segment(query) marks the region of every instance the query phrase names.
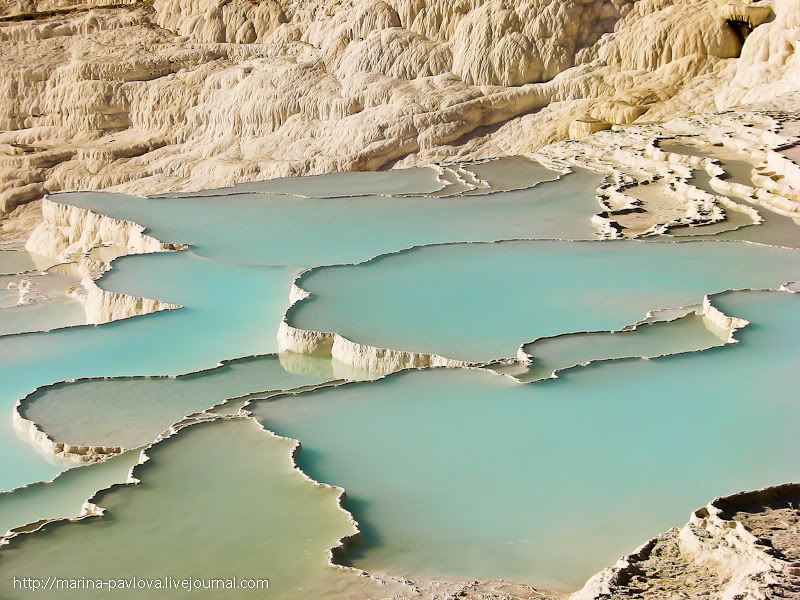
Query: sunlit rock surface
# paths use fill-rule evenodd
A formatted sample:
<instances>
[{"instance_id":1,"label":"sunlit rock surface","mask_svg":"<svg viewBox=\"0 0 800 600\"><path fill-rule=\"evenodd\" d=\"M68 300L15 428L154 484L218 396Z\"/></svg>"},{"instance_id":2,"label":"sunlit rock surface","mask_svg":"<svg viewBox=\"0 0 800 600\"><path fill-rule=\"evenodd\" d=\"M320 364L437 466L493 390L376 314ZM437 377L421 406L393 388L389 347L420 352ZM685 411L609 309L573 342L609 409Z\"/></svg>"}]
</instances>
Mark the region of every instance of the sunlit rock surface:
<instances>
[{"instance_id":1,"label":"sunlit rock surface","mask_svg":"<svg viewBox=\"0 0 800 600\"><path fill-rule=\"evenodd\" d=\"M0 211L7 212L52 190L116 188L141 193L204 188L282 175L381 168L403 158L404 164L429 162L453 155L474 157L529 152L551 142L597 129L590 123L624 124L657 120L700 110L718 110L753 102L791 104L786 95L797 91L797 43L800 8L791 0L732 6L718 0L598 0L566 3L553 0L473 0L457 3L434 0L273 1L260 3L159 0L114 8L92 8L93 2L66 12L69 3L30 0L3 5L0 30L2 100L0 104Z\"/></svg>"},{"instance_id":2,"label":"sunlit rock surface","mask_svg":"<svg viewBox=\"0 0 800 600\"><path fill-rule=\"evenodd\" d=\"M459 202L484 191L527 187L536 176L462 161L530 153L558 173L579 166L606 175L606 180L583 198L596 214L567 237L627 238L661 236L738 240L796 249L800 193L799 126L791 119L800 106L798 51L800 8L795 0L465 0L273 0L265 2L182 0L82 4L74 0L19 0L0 3L0 244L28 241L28 249L68 263L83 277L69 298L81 301L87 322L102 323L180 306L157 298L183 299L175 287L117 274L120 292L95 283L116 255L178 249L143 231L146 219L126 221L40 200L48 192L82 189L148 194L211 188L278 176L438 164L429 173L408 175L425 193ZM689 524L655 539L590 581L577 598L753 597L789 596L797 592L797 490L790 485L715 501L694 513ZM179 310L152 316L156 323L175 323L165 344L149 345L154 320L119 324L133 335L136 361L107 358L117 336L84 337L86 328L43 339L40 357L53 366L53 376L161 373L179 363L187 369L206 367L246 346L247 351L275 351L275 329L260 321L264 343L255 344L244 330L215 321L220 347L201 351L195 324ZM323 350L352 364L332 360L320 373L300 355L283 355L279 363L288 370L324 378L351 377L353 364L381 370L456 364L444 358L364 345L295 330L296 350ZM281 284L295 273L287 269L261 289L244 269L237 277L221 278L199 253L163 260L209 278L208 295L260 294L273 318L286 298ZM95 482L75 490L69 477L3 498L27 515L6 522L75 515L61 507L103 483L88 471L75 478ZM459 583L419 580L386 592L395 597L542 597L527 587L498 583ZM7 369L11 399L20 398L42 383L36 358L26 358L28 338L15 338L2 353L4 366L21 358L23 369ZM32 310L46 293L38 281L25 274L3 290L1 311ZM711 307L707 298L701 314L729 336L735 317ZM375 196L387 196L414 187L377 173ZM305 257L316 257L336 240L309 229ZM545 218L521 229L523 237L565 231ZM58 509L39 504L41 489L68 491ZM3 475L15 479L33 465L23 456ZM89 368L73 348L77 341L100 369ZM595 354L564 354L564 362L594 360ZM336 186L323 182L317 194L334 197ZM392 247L402 236L381 242Z\"/></svg>"}]
</instances>

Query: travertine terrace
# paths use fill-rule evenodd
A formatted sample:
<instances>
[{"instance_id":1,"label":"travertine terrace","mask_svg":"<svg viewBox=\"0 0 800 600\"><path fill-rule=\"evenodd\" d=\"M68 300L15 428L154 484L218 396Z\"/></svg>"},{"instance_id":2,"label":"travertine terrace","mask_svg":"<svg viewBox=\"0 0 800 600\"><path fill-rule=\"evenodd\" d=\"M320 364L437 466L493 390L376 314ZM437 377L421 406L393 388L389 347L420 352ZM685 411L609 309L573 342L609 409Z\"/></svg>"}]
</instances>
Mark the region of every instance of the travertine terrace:
<instances>
[{"instance_id":1,"label":"travertine terrace","mask_svg":"<svg viewBox=\"0 0 800 600\"><path fill-rule=\"evenodd\" d=\"M615 125L667 120L676 116L756 104L787 108L796 101L797 40L800 12L794 0L748 2L715 0L605 0L570 2L551 0L474 0L456 3L434 0L269 1L260 3L175 0L125 4L24 1L3 3L0 30L2 100L0 104L0 166L3 170L0 210L6 213L49 192L73 189L113 189L143 193L205 188L276 176L421 164L453 157L471 158L532 152L548 143Z\"/></svg>"},{"instance_id":2,"label":"travertine terrace","mask_svg":"<svg viewBox=\"0 0 800 600\"><path fill-rule=\"evenodd\" d=\"M431 166L441 187L420 197L457 197L497 191L475 169L477 162L522 155L553 171L553 181L576 170L605 178L595 191L590 235L603 240L626 238L668 244L693 236L781 247L788 252L800 249L800 236L792 235L800 217L800 8L796 0L43 0L0 0L0 241L47 258L51 265L10 284L21 305L49 299L35 283L50 270L74 278L66 294L83 302L87 324L102 324L161 311L181 311L182 304L107 290L98 283L118 255L189 251L192 240L159 240L146 226L59 201L58 192L103 190L141 196L219 188L280 177ZM800 597L800 491L796 482L716 498L692 513L686 525L657 535L567 595L503 581L467 581L363 572L338 564L340 546L330 549L330 562L387 598L543 599L568 597L574 600L713 598L732 600ZM276 322L274 358L302 369L303 354L334 360L342 374L358 368L388 379L401 369L492 369L511 376L537 357L525 353L536 344L521 338L518 354L489 364L352 341L338 331L318 331L291 325L291 312L309 301L300 270L293 273L283 319ZM652 322L668 323L692 313L720 337L719 348L736 343L749 321L717 309L710 294L672 316L655 305L645 319L618 330L562 332L548 337L627 333ZM22 393L12 415L18 432L51 458L97 463L129 449L122 445L94 446L54 438L25 414ZM235 405L218 404L187 416L151 443L150 450L207 423L256 419L247 398ZM103 507L90 501L82 512L11 529L0 541L13 547L30 535L42 535L68 521L102 518ZM360 533L356 517L347 512L342 488L336 488L340 505L356 533L339 540L342 548ZM126 485L139 484L134 474L150 472L144 450ZM367 587L344 586L336 598L360 598ZM319 386L345 386L334 365ZM781 281L770 292L797 294L798 282ZM368 263L409 249L400 247L363 261ZM307 392L307 388L273 388L274 394ZM608 357L565 366L563 370L612 359ZM500 241L461 239L440 244ZM47 380L38 390L61 385Z\"/></svg>"}]
</instances>

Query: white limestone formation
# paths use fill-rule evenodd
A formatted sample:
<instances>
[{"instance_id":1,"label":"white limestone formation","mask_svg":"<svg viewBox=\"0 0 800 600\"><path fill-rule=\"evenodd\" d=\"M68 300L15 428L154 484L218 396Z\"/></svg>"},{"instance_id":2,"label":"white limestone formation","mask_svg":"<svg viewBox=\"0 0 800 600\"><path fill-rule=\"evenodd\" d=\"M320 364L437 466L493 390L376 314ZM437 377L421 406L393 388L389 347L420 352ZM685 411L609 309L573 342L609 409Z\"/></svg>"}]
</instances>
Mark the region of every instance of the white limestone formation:
<instances>
[{"instance_id":1,"label":"white limestone formation","mask_svg":"<svg viewBox=\"0 0 800 600\"><path fill-rule=\"evenodd\" d=\"M718 498L693 513L685 527L671 530L652 539L614 565L591 578L581 590L569 596L569 600L587 600L630 599L655 600L676 597L763 600L774 598L796 597L798 580L797 565L800 514L797 509L800 485L793 483Z\"/></svg>"},{"instance_id":2,"label":"white limestone formation","mask_svg":"<svg viewBox=\"0 0 800 600\"><path fill-rule=\"evenodd\" d=\"M736 332L749 324L747 320L725 314L712 304L712 299L707 295L703 299L702 314L703 318L708 328L728 343L738 343L734 336Z\"/></svg>"},{"instance_id":3,"label":"white limestone formation","mask_svg":"<svg viewBox=\"0 0 800 600\"><path fill-rule=\"evenodd\" d=\"M612 335L633 335L639 330L655 324L673 323L693 314L701 318L705 327L714 334L725 344L739 343L734 334L750 324L747 320L725 314L712 304L713 298L728 292L704 296L703 303L675 308L659 309L649 311L644 318L617 330L570 332L541 337L520 345L514 358L503 359L488 366L502 375L506 375L517 381L528 383L538 381L530 376L531 368L540 359L533 353L542 342L562 338L578 338L582 336L603 334ZM549 378L558 379L563 372L580 367L585 367L597 362L637 358L645 360L664 357L686 352L701 352L716 346L708 346L682 350L677 352L667 351L650 355L635 355L597 358L560 366L550 372ZM790 291L784 286L781 291Z\"/></svg>"},{"instance_id":4,"label":"white limestone formation","mask_svg":"<svg viewBox=\"0 0 800 600\"><path fill-rule=\"evenodd\" d=\"M141 194L215 187L278 176L398 167L530 153L549 166L585 166L610 176L598 193L603 209L592 221L604 237L636 237L666 232L673 226L719 222L734 202L690 185L692 170L705 170L716 193L747 199L765 209L796 218L800 213L799 128L787 122L800 107L800 4L795 0L285 0L146 0L140 1L10 0L0 3L0 241L26 238L41 208L41 223L29 237L27 249L60 260L77 261L84 277L79 292L92 324L177 306L104 291L94 282L108 266L91 261L86 252L99 245L115 245L135 254L176 249L147 235L141 226L59 203L50 193L65 190L115 190ZM759 503L769 505L765 519L796 510L797 486L784 486L717 500L695 513L687 526L661 535L588 582L572 599L693 597L762 598L794 576L791 549L774 542L784 556L770 552L760 540L778 536L755 517ZM327 332L303 331L281 323L279 347L292 352L325 354L349 366L385 373L405 368L467 365L438 356L369 347ZM752 186L730 181L715 160L661 151L659 140L692 136L699 145L746 153L754 162ZM15 416L15 425L50 453L95 461L120 449L58 446L33 424ZM703 315L720 330L731 333L743 324L721 314L707 300ZM460 591L478 596L484 592L473 583ZM295 285L290 303L300 301L306 293ZM416 587L422 595L437 587L435 582ZM474 187L468 170L454 175ZM758 222L761 217L750 207L738 207ZM495 587L485 597L507 597Z\"/></svg>"},{"instance_id":5,"label":"white limestone formation","mask_svg":"<svg viewBox=\"0 0 800 600\"><path fill-rule=\"evenodd\" d=\"M119 220L64 203L60 203L49 197L43 200L41 207L43 221L32 233L26 244L26 249L30 252L66 261L87 252L96 246L109 245L125 247L131 253L144 253L161 251L170 247L144 233L144 227L135 223Z\"/></svg>"},{"instance_id":6,"label":"white limestone formation","mask_svg":"<svg viewBox=\"0 0 800 600\"><path fill-rule=\"evenodd\" d=\"M289 306L279 326L277 337L279 351L303 355L314 355L330 357L340 364L377 375L391 373L410 368L451 367L468 367L470 363L445 357L432 353L415 352L376 347L351 341L336 332L313 331L295 327L290 324L288 316L294 305L310 297L310 293L297 283L303 278L301 274L291 285L289 297Z\"/></svg>"},{"instance_id":7,"label":"white limestone formation","mask_svg":"<svg viewBox=\"0 0 800 600\"><path fill-rule=\"evenodd\" d=\"M795 105L800 7L792 0L735 1L713 0L466 0L345 0L338 2L279 0L258 3L187 0L150 0L130 6L73 3L66 0L26 0L4 6L0 18L0 213L54 191L72 189L112 189L144 193L215 187L273 176L382 168L402 159L402 165L425 164L452 157L475 158L532 152L545 144L610 126L644 122L756 103Z\"/></svg>"},{"instance_id":8,"label":"white limestone formation","mask_svg":"<svg viewBox=\"0 0 800 600\"><path fill-rule=\"evenodd\" d=\"M80 463L98 462L126 451L120 447L92 446L70 444L54 440L34 422L22 416L20 412L20 401L18 401L12 413L12 421L14 428L21 437L29 442L47 457L55 457Z\"/></svg>"},{"instance_id":9,"label":"white limestone formation","mask_svg":"<svg viewBox=\"0 0 800 600\"><path fill-rule=\"evenodd\" d=\"M181 305L167 302L156 299L138 297L118 292L112 292L99 287L94 280L86 276L81 283L85 293L80 295L87 317L87 324L100 324L165 310L181 309Z\"/></svg>"},{"instance_id":10,"label":"white limestone formation","mask_svg":"<svg viewBox=\"0 0 800 600\"><path fill-rule=\"evenodd\" d=\"M577 166L607 174L607 181L598 188L597 198L603 210L591 219L600 238L639 237L667 233L676 226L698 226L724 222L729 211L743 213L752 225L763 222L760 209L797 219L800 209L800 188L793 183L798 166L785 152L794 153L800 145L800 139L789 125L796 122L795 114L781 111L711 113L672 120L665 123L637 125L600 131L577 140L548 145L530 155L541 163L562 169ZM717 156L753 163L751 185L733 181ZM707 174L713 193L696 187L691 181L694 174L703 171ZM673 143L687 147L680 152L663 150L661 146ZM737 197L759 206L759 210L735 201ZM709 157L695 155L691 152L707 153Z\"/></svg>"},{"instance_id":11,"label":"white limestone formation","mask_svg":"<svg viewBox=\"0 0 800 600\"><path fill-rule=\"evenodd\" d=\"M79 286L68 293L83 303L88 324L99 324L164 310L178 309L179 305L155 299L142 298L102 289L96 282L111 266L90 257L90 250L100 246L113 246L125 249L126 254L139 254L184 249L185 245L164 243L144 233L145 228L138 224L98 214L86 209L58 202L56 197L45 197L41 205L43 220L31 234L26 245L28 251L60 261L73 262L75 271L83 275Z\"/></svg>"}]
</instances>

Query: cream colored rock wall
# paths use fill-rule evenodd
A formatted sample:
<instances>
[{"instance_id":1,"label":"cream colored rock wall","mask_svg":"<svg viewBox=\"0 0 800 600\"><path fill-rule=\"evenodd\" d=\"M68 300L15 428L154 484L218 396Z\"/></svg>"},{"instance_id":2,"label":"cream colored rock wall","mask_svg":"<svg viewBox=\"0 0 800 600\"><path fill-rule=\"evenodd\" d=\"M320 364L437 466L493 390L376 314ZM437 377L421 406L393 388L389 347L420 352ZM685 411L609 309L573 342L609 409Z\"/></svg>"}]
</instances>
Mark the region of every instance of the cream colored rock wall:
<instances>
[{"instance_id":1,"label":"cream colored rock wall","mask_svg":"<svg viewBox=\"0 0 800 600\"><path fill-rule=\"evenodd\" d=\"M160 311L179 309L180 305L163 301L156 299L137 297L122 293L105 290L99 287L92 278L86 277L82 282L84 293L82 300L88 324L101 324Z\"/></svg>"},{"instance_id":2,"label":"cream colored rock wall","mask_svg":"<svg viewBox=\"0 0 800 600\"><path fill-rule=\"evenodd\" d=\"M423 164L451 157L472 158L527 152L569 137L571 123L595 121L611 125L656 120L700 109L714 110L783 96L797 88L798 3L788 0L765 2L775 16L754 29L743 46L725 18L727 3L716 0L348 0L273 0L255 3L244 1L156 0L127 8L84 10L0 23L0 213L54 191L72 189L111 189L144 193L205 188L277 176L381 168L400 160L405 164ZM27 8L48 11L53 5L38 1Z\"/></svg>"},{"instance_id":3,"label":"cream colored rock wall","mask_svg":"<svg viewBox=\"0 0 800 600\"><path fill-rule=\"evenodd\" d=\"M580 600L690 598L748 599L757 600L796 596L797 577L791 556L797 552L797 501L800 490L796 482L714 499L704 507L693 512L688 523L679 529L673 529L657 536L590 579L581 590L569 596L569 600Z\"/></svg>"},{"instance_id":4,"label":"cream colored rock wall","mask_svg":"<svg viewBox=\"0 0 800 600\"><path fill-rule=\"evenodd\" d=\"M720 6L715 2L698 2L694 0L640 0L618 26L618 32L599 45L598 56L608 64L623 70L650 70L695 54L707 58L734 58L739 55L741 45L738 35L722 16Z\"/></svg>"},{"instance_id":5,"label":"cream colored rock wall","mask_svg":"<svg viewBox=\"0 0 800 600\"><path fill-rule=\"evenodd\" d=\"M159 26L183 36L187 36L198 42L262 43L278 26L288 21L281 2L272 0L256 3L239 0L231 2L224 0L154 0L155 22Z\"/></svg>"},{"instance_id":6,"label":"cream colored rock wall","mask_svg":"<svg viewBox=\"0 0 800 600\"><path fill-rule=\"evenodd\" d=\"M98 245L110 245L127 248L130 254L139 253L157 252L169 247L144 232L144 227L135 223L120 220L45 198L41 206L43 221L32 233L26 245L28 251L41 255L64 261L71 260Z\"/></svg>"},{"instance_id":7,"label":"cream colored rock wall","mask_svg":"<svg viewBox=\"0 0 800 600\"><path fill-rule=\"evenodd\" d=\"M406 351L376 347L351 341L337 333L302 329L289 325L288 311L281 322L277 334L279 351L302 355L313 355L330 357L342 365L377 374L386 374L410 368L451 367L467 367L470 363L430 353ZM310 294L294 281L290 289L289 300L290 307L309 298Z\"/></svg>"},{"instance_id":8,"label":"cream colored rock wall","mask_svg":"<svg viewBox=\"0 0 800 600\"><path fill-rule=\"evenodd\" d=\"M38 224L29 237L25 247L28 251L63 262L70 262L81 276L81 285L67 294L82 302L88 324L100 324L164 310L179 309L179 305L156 299L144 298L106 290L97 285L96 281L110 266L90 258L87 252L98 246L112 246L125 249L128 254L150 253L185 248L181 245L166 244L144 233L144 227L135 223L94 213L86 209L60 203L55 199L45 198L41 204L42 222Z\"/></svg>"}]
</instances>

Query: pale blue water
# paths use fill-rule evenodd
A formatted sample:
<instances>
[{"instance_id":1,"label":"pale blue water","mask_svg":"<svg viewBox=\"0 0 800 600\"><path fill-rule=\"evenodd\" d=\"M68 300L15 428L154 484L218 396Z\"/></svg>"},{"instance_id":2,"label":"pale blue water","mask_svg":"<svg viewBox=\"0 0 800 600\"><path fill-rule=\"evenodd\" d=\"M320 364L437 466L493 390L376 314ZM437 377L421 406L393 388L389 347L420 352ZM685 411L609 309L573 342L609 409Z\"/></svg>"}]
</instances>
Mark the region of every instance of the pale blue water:
<instances>
[{"instance_id":1,"label":"pale blue water","mask_svg":"<svg viewBox=\"0 0 800 600\"><path fill-rule=\"evenodd\" d=\"M86 323L86 315L82 304L77 300L64 296L65 297L27 304L8 307L0 309L0 336L40 331L48 331L54 329L79 325Z\"/></svg>"},{"instance_id":2,"label":"pale blue water","mask_svg":"<svg viewBox=\"0 0 800 600\"><path fill-rule=\"evenodd\" d=\"M362 261L376 255L416 245L453 241L488 241L497 239L544 238L594 239L589 218L599 209L593 191L603 178L585 171L564 177L560 182L546 182L532 189L485 196L455 197L366 197L323 199L257 194L184 198L148 198L102 193L70 193L53 196L57 200L148 226L153 235L162 241L191 242L195 252L205 257L248 264L311 266Z\"/></svg>"},{"instance_id":3,"label":"pale blue water","mask_svg":"<svg viewBox=\"0 0 800 600\"><path fill-rule=\"evenodd\" d=\"M0 336L27 332L42 331L86 323L85 313L81 304L76 300L63 295L48 293L49 301L37 301L32 304L17 305L19 298L18 286L22 279L28 278L34 282L34 296L39 296L44 288L63 286L65 288L78 283L77 279L37 272L51 267L55 261L29 253L18 244L12 245L0 245ZM58 283L48 286L49 280L54 280Z\"/></svg>"},{"instance_id":4,"label":"pale blue water","mask_svg":"<svg viewBox=\"0 0 800 600\"><path fill-rule=\"evenodd\" d=\"M232 187L195 192L160 194L152 197L193 198L198 196L223 195L254 192L258 193L299 195L314 198L351 197L355 195L393 195L426 194L440 191L443 185L439 180L437 172L434 168L412 168L384 171L334 173L312 176L280 178L257 182L240 183Z\"/></svg>"},{"instance_id":5,"label":"pale blue water","mask_svg":"<svg viewBox=\"0 0 800 600\"><path fill-rule=\"evenodd\" d=\"M286 372L277 356L267 356L233 361L215 369L180 377L103 379L64 383L42 389L27 398L21 409L22 416L35 422L55 440L81 445L118 446L133 448L146 445L171 425L187 415L204 410L227 399L260 392L285 390L320 383L334 378L324 373L318 377Z\"/></svg>"},{"instance_id":6,"label":"pale blue water","mask_svg":"<svg viewBox=\"0 0 800 600\"><path fill-rule=\"evenodd\" d=\"M795 248L800 248L800 225L792 219L773 212L767 208L740 198L731 198L736 202L756 209L764 221L759 224L725 232L726 224L711 225L709 229L703 228L673 228L678 235L685 235L688 231L693 235L705 235L721 232L713 237L717 239L743 240ZM665 143L660 146L665 151L707 158L713 158L719 161L725 173L721 178L745 185L753 187L752 174L754 165L731 151L712 147L703 149L683 144ZM702 190L715 195L720 194L710 186L710 178L704 170L696 170L689 182ZM732 211L725 210L732 218L733 226L745 224L748 220Z\"/></svg>"},{"instance_id":7,"label":"pale blue water","mask_svg":"<svg viewBox=\"0 0 800 600\"><path fill-rule=\"evenodd\" d=\"M5 249L0 248L0 275L12 275L36 269L36 264L32 255L27 252L23 249L16 247L9 247Z\"/></svg>"},{"instance_id":8,"label":"pale blue water","mask_svg":"<svg viewBox=\"0 0 800 600\"><path fill-rule=\"evenodd\" d=\"M350 598L375 598L377 590L356 573L339 571L327 565L327 550L354 530L346 514L339 510L336 500L338 490L313 485L292 467L290 456L292 442L267 435L251 420L229 420L195 425L147 451L151 459L135 472L141 483L135 486L118 486L99 495L99 504L109 511L102 518L48 525L44 532L22 536L3 549L0 564L0 588L3 598L34 598L41 595L69 600L95 598L243 599L303 600L336 597L337 586L361 586L362 593L354 591ZM269 589L199 590L172 589L156 592L145 589L119 590L22 590L13 586L13 577L50 577L66 578L186 578L207 580L212 578L269 579Z\"/></svg>"},{"instance_id":9,"label":"pale blue water","mask_svg":"<svg viewBox=\"0 0 800 600\"><path fill-rule=\"evenodd\" d=\"M129 257L114 261L114 269L98 282L102 288L184 304L183 309L100 326L4 339L0 345L0 405L9 407L36 387L78 377L178 374L211 367L221 359L276 352L276 329L288 300L289 284L301 267L365 259L380 252L395 251L414 244L452 240L536 236L593 237L588 217L597 209L593 191L601 177L581 171L556 184L546 183L534 189L475 198L395 197L373 196L350 198L322 199L255 193L221 197L149 199L106 193L69 193L56 196L60 200L151 226L152 233L165 241L190 241L194 247L188 252ZM0 424L0 458L10 466L0 472L0 490L52 476L61 465L50 464L14 435L7 420ZM355 176L370 183L363 192L386 193L415 181L410 189L433 189L429 169L400 176L400 182L385 174ZM320 184L307 190L310 194L340 192L349 175L302 181ZM268 183L264 186L297 185L294 181ZM322 181L338 181L330 187Z\"/></svg>"},{"instance_id":10,"label":"pale blue water","mask_svg":"<svg viewBox=\"0 0 800 600\"><path fill-rule=\"evenodd\" d=\"M434 168L412 168L387 171L348 173L334 173L325 175L288 178L238 184L232 187L197 192L158 194L152 197L184 198L202 196L215 196L245 193L287 194L313 198L327 198L365 196L449 195L462 192L472 195L486 193L485 188L470 191L468 186L460 185L449 173L444 176L451 184L445 186ZM558 174L523 156L511 156L476 164L467 163L462 167L490 184L491 191L506 191L530 187L542 181L555 178ZM456 164L448 167L452 171L460 167Z\"/></svg>"},{"instance_id":11,"label":"pale blue water","mask_svg":"<svg viewBox=\"0 0 800 600\"><path fill-rule=\"evenodd\" d=\"M725 297L723 309L757 322L741 345L677 359L623 362L577 370L557 381L524 386L490 373L469 371L424 371L263 404L259 414L300 436L307 449L300 455L310 474L349 486L352 507L366 530L366 546L350 556L360 565L415 574L509 577L570 587L666 526L684 522L689 510L720 493L797 478L787 457L793 456L794 408L781 394L798 384L787 364L796 364L796 301L786 294ZM146 225L161 240L191 242L191 251L122 258L99 283L106 289L186 304L185 308L106 325L0 338L0 410L42 385L75 378L179 374L212 367L222 359L276 352L276 330L286 306L291 279L305 267L362 260L417 244L530 237L592 239L589 217L598 209L593 192L601 177L582 172L525 191L443 198L428 170L404 174L273 182L179 197L143 198L99 193L61 194L57 199ZM417 249L356 266L315 270L303 282L318 295L292 313L306 327L337 330L357 341L479 360L514 355L519 344L562 332L619 328L641 318L647 310L700 302L704 293L732 287L773 286L800 277L796 252L737 243L550 242L451 245ZM174 525L169 547L204 551L208 525L219 513L232 531L258 545L248 507L261 513L260 532L276 525L264 501L292 509L292 496L263 496L264 481L251 481L249 475L271 471L286 453L255 454L249 432L224 454L204 443L177 442L179 459L155 463L147 493L149 499L128 512L125 526L113 517L79 536L87 549L98 538L110 549L133 532L139 549ZM42 396L39 417L60 434L137 444L185 413L238 394L351 376L345 365L287 355L241 363L270 366L248 372L217 370L180 381L121 380L60 385ZM52 476L62 465L50 464L15 435L6 419L0 427L0 490ZM65 527L27 544L42 570L73 544L73 529ZM163 570L166 558L157 552L114 555L100 548L107 571L144 564ZM517 165L506 173L483 173L507 188L538 176ZM245 555L224 551L212 556L225 570ZM204 503L202 515L186 511L186 489ZM66 573L85 567L85 558L77 553L61 565ZM223 427L190 437L219 444ZM275 540L295 542L289 527L279 526ZM652 341L682 344L695 338L682 335ZM154 526L154 506L173 511ZM128 493L118 493L116 508L125 515ZM724 376L755 381L734 386ZM208 465L227 479L209 479ZM237 470L224 468L233 457Z\"/></svg>"},{"instance_id":12,"label":"pale blue water","mask_svg":"<svg viewBox=\"0 0 800 600\"><path fill-rule=\"evenodd\" d=\"M706 325L704 318L693 313L676 320L644 324L631 331L578 333L541 338L522 346L523 351L532 358L532 362L525 368L517 364L513 375L525 383L551 377L557 371L592 361L622 358L643 357L649 358L671 354L701 350L723 345L727 339L717 335Z\"/></svg>"},{"instance_id":13,"label":"pale blue water","mask_svg":"<svg viewBox=\"0 0 800 600\"><path fill-rule=\"evenodd\" d=\"M664 151L705 158L713 158L719 161L725 173L721 178L752 187L752 174L754 167L752 163L745 160L743 156L725 148L714 147L714 146L702 148L684 144L676 144L666 143L660 145Z\"/></svg>"},{"instance_id":14,"label":"pale blue water","mask_svg":"<svg viewBox=\"0 0 800 600\"><path fill-rule=\"evenodd\" d=\"M800 261L795 251L747 244L713 242L655 243L633 241L572 243L552 241L531 241L490 244L460 244L420 248L353 266L326 267L306 273L298 283L314 295L308 300L297 303L289 312L289 324L303 329L338 332L352 341L394 349L436 353L450 358L479 361L515 356L518 346L535 338L568 332L618 329L641 318L649 309L678 307L702 302L705 293L735 288L774 288L800 277Z\"/></svg>"},{"instance_id":15,"label":"pale blue water","mask_svg":"<svg viewBox=\"0 0 800 600\"><path fill-rule=\"evenodd\" d=\"M482 198L382 197L321 199L253 194L185 199L150 199L103 193L58 194L58 199L151 226L153 234L166 241L190 241L193 251L117 259L113 270L100 281L100 287L187 305L183 310L132 319L125 322L4 340L0 345L0 405L10 406L33 388L71 378L102 376L175 374L208 368L221 359L276 352L276 328L288 300L288 286L299 268L324 263L366 259L379 252L394 251L413 244L453 240L537 235L577 237L592 237L588 218L595 211L594 189L601 177L583 172L564 178L557 189L548 183L531 190ZM7 422L0 426L0 458L7 457L10 468L0 471L0 490L52 476L57 468L30 451L26 442L16 438ZM356 179L372 179L372 191L390 192L397 183L385 175L365 175ZM423 170L414 174L419 189L430 184L430 172Z\"/></svg>"},{"instance_id":16,"label":"pale blue water","mask_svg":"<svg viewBox=\"0 0 800 600\"><path fill-rule=\"evenodd\" d=\"M10 289L7 284L12 283L16 284L20 276L16 275L4 276L0 276L0 309L11 307L17 304L19 294L16 289Z\"/></svg>"},{"instance_id":17,"label":"pale blue water","mask_svg":"<svg viewBox=\"0 0 800 600\"><path fill-rule=\"evenodd\" d=\"M10 529L19 527L46 519L69 518L78 516L85 501L97 491L111 485L126 482L130 468L139 461L139 453L137 449L112 458L102 463L73 468L60 475L51 482L42 482L0 494L0 532L4 533Z\"/></svg>"},{"instance_id":18,"label":"pale blue water","mask_svg":"<svg viewBox=\"0 0 800 600\"><path fill-rule=\"evenodd\" d=\"M2 244L0 247L0 275L12 275L30 271L47 269L58 262L49 258L27 252L22 244Z\"/></svg>"},{"instance_id":19,"label":"pale blue water","mask_svg":"<svg viewBox=\"0 0 800 600\"><path fill-rule=\"evenodd\" d=\"M546 168L540 164L523 156L513 156L476 164L466 165L467 169L489 185L492 191L515 190L531 187L543 181L555 179L558 174ZM486 193L486 189L478 189L466 193L470 195Z\"/></svg>"},{"instance_id":20,"label":"pale blue water","mask_svg":"<svg viewBox=\"0 0 800 600\"><path fill-rule=\"evenodd\" d=\"M213 367L222 359L272 353L277 350L276 335L277 327L287 303L290 282L295 271L291 268L243 266L204 259L191 252L124 257L114 263L115 268L100 281L107 289L151 297L186 305L184 309L164 312L98 326L85 326L52 332L5 337L0 342L0 405L10 411L15 402L39 386L75 378L104 376L180 374ZM25 483L51 477L62 466L49 463L13 432L9 418L0 422L0 458L6 466L0 472L0 489L9 489Z\"/></svg>"},{"instance_id":21,"label":"pale blue water","mask_svg":"<svg viewBox=\"0 0 800 600\"><path fill-rule=\"evenodd\" d=\"M524 385L485 372L454 370L417 371L396 375L369 385L357 384L259 404L255 413L269 429L304 441L298 465L316 479L346 487L348 504L365 533L365 543L350 555L356 567L405 573L448 574L473 578L500 577L576 588L595 572L665 528L685 524L690 512L719 494L797 480L800 439L796 434L800 411L795 395L799 385L800 294L755 292L730 295L719 300L720 309L753 321L739 336L743 343L698 353L660 359L610 362L563 373L562 379Z\"/></svg>"},{"instance_id":22,"label":"pale blue water","mask_svg":"<svg viewBox=\"0 0 800 600\"><path fill-rule=\"evenodd\" d=\"M710 234L715 234L712 239L723 240L741 240L793 248L800 248L800 225L791 218L775 213L762 206L740 198L732 198L733 202L755 209L762 218L762 222L756 225L746 225L750 218L734 210L725 209L728 220L722 223L708 226L691 228L687 227L672 228L669 232L679 235L705 236L707 240ZM690 183L700 189L712 194L719 194L710 186L710 177L704 170L695 171ZM729 232L725 229L734 229Z\"/></svg>"}]
</instances>

